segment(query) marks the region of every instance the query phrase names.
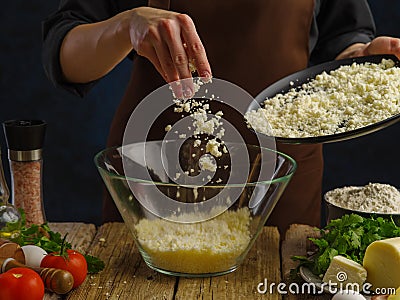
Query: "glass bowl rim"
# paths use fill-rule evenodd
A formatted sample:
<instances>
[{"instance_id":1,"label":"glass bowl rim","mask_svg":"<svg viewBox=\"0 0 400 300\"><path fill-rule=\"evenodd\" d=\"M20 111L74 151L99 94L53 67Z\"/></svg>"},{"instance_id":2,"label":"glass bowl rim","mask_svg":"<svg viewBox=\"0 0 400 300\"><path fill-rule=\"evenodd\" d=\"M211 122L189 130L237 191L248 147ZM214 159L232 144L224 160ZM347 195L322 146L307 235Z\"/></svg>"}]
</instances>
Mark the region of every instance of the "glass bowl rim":
<instances>
[{"instance_id":1,"label":"glass bowl rim","mask_svg":"<svg viewBox=\"0 0 400 300\"><path fill-rule=\"evenodd\" d=\"M231 184L215 184L202 186L194 185L182 185L174 183L161 182L153 181L114 174L100 166L100 157L107 153L122 147L123 146L116 146L108 147L98 152L94 157L94 162L97 168L102 172L106 172L108 177L120 180L127 180L133 182L147 184L151 184L159 186L171 186L169 187L183 186L189 188L218 188L253 187L262 184L267 185L289 181L296 171L298 166L297 162L290 156L282 152L268 148L255 145L246 144L246 146L255 147L276 153L278 155L283 157L289 161L292 165L291 170L286 175L270 180L243 183ZM147 141L151 143L158 141Z\"/></svg>"}]
</instances>

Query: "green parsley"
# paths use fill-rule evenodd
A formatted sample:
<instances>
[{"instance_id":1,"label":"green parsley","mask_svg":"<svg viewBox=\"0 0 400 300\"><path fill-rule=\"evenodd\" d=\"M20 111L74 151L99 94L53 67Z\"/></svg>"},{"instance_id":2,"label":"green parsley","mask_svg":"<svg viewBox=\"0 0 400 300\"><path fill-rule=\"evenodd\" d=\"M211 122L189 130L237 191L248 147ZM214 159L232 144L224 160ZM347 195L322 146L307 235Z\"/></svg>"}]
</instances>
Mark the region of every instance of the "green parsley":
<instances>
[{"instance_id":1,"label":"green parsley","mask_svg":"<svg viewBox=\"0 0 400 300\"><path fill-rule=\"evenodd\" d=\"M25 226L24 214L25 213L21 212L23 225L18 236L10 239L10 240L22 246L27 245L35 245L40 247L48 253L56 252L60 253L62 249L60 248L70 249L72 248L71 244L65 241L65 237L62 237L59 232L55 232L51 230L47 223L41 224L42 225L33 224L29 226ZM91 274L97 273L103 270L105 266L103 261L96 257L89 255L84 255L86 259L88 267L88 273Z\"/></svg>"},{"instance_id":2,"label":"green parsley","mask_svg":"<svg viewBox=\"0 0 400 300\"><path fill-rule=\"evenodd\" d=\"M54 252L60 252L63 242L63 238L60 233L52 231L46 222L40 225L34 224L27 227L25 226L22 227L19 235L11 240L21 246L28 245L35 245L40 247L49 253ZM71 249L71 244L66 241L64 247L67 249Z\"/></svg>"},{"instance_id":3,"label":"green parsley","mask_svg":"<svg viewBox=\"0 0 400 300\"><path fill-rule=\"evenodd\" d=\"M355 214L345 215L341 219L332 220L324 229L319 229L320 233L320 238L309 238L318 248L316 254L310 257L302 256L293 256L292 259L300 262L299 266L304 266L310 269L314 274L322 276L328 268L333 257L337 255L342 255L362 265L365 252L367 247L374 241L400 236L400 227L397 226L392 219L385 219L381 217L372 217L366 218Z\"/></svg>"},{"instance_id":4,"label":"green parsley","mask_svg":"<svg viewBox=\"0 0 400 300\"><path fill-rule=\"evenodd\" d=\"M91 274L95 274L103 270L105 266L104 262L98 258L87 254L84 255L88 265L88 273Z\"/></svg>"}]
</instances>

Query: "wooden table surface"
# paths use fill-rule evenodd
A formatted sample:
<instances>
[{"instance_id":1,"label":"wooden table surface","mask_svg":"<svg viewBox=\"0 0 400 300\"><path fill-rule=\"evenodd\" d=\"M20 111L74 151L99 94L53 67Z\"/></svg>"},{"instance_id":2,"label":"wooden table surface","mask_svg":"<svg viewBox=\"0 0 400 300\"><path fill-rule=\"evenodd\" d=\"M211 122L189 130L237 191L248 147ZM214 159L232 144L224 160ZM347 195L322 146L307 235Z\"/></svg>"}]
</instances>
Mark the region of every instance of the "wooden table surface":
<instances>
[{"instance_id":1,"label":"wooden table surface","mask_svg":"<svg viewBox=\"0 0 400 300\"><path fill-rule=\"evenodd\" d=\"M69 299L73 300L78 299L86 300L115 299L127 300L134 299L245 299L313 299L320 300L331 299L331 295L326 294L315 296L307 294L294 294L289 291L289 272L296 264L289 258L293 255L304 255L306 251L306 238L315 232L310 226L302 225L292 225L286 234L281 245L279 231L274 227L265 227L246 258L244 263L235 272L222 276L203 278L186 278L163 275L150 269L143 261L126 226L122 223L107 223L97 228L94 224L75 223L50 223L51 229L64 234L68 232L68 239L76 250L101 258L105 262L106 268L101 272L94 275L88 275L84 283L78 288L63 296L47 293L44 299L48 300ZM278 292L280 290L287 294Z\"/></svg>"}]
</instances>

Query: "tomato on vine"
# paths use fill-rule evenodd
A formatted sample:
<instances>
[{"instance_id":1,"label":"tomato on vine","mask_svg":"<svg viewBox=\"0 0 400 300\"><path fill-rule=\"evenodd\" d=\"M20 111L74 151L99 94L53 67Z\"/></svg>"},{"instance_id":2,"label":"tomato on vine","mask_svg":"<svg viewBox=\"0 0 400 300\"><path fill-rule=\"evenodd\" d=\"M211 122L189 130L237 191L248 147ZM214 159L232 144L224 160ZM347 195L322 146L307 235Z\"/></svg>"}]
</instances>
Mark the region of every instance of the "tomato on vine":
<instances>
[{"instance_id":1,"label":"tomato on vine","mask_svg":"<svg viewBox=\"0 0 400 300\"><path fill-rule=\"evenodd\" d=\"M74 279L74 283L73 288L80 286L84 281L86 277L87 273L87 264L86 260L84 256L78 252L74 250L69 249L62 255L55 253L51 253L45 256L42 261L40 266L43 268L51 268L62 269L70 272Z\"/></svg>"},{"instance_id":2,"label":"tomato on vine","mask_svg":"<svg viewBox=\"0 0 400 300\"><path fill-rule=\"evenodd\" d=\"M46 255L41 262L40 267L45 268L51 268L62 269L68 271L73 275L74 281L73 288L80 286L84 281L87 275L88 271L87 261L84 256L80 253L76 251L71 249L65 250L64 246L65 238L64 236L64 240L59 253L51 253Z\"/></svg>"}]
</instances>

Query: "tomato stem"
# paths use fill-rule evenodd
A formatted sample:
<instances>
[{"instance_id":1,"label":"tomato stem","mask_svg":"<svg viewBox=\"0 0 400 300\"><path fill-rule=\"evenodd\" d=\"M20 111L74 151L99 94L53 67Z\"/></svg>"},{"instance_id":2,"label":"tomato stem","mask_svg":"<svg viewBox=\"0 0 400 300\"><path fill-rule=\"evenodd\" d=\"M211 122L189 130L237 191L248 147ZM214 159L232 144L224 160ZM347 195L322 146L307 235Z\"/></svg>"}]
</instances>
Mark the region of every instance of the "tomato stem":
<instances>
[{"instance_id":1,"label":"tomato stem","mask_svg":"<svg viewBox=\"0 0 400 300\"><path fill-rule=\"evenodd\" d=\"M65 259L69 260L68 252L65 249L66 244L66 240L68 233L66 233L63 238L60 249L60 256L61 256Z\"/></svg>"}]
</instances>

